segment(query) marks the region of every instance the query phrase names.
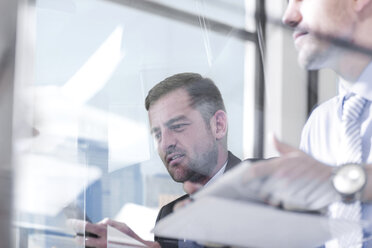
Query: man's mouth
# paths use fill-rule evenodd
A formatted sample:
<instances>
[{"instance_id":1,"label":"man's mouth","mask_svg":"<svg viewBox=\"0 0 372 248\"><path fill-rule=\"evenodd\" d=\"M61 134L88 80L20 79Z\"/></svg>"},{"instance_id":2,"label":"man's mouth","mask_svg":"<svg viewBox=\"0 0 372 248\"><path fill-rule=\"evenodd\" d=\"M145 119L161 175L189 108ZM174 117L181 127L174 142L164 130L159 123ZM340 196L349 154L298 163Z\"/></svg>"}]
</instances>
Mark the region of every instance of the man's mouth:
<instances>
[{"instance_id":1,"label":"man's mouth","mask_svg":"<svg viewBox=\"0 0 372 248\"><path fill-rule=\"evenodd\" d=\"M183 154L171 154L166 157L167 164L171 165L172 166L176 165L182 160L185 155Z\"/></svg>"},{"instance_id":2,"label":"man's mouth","mask_svg":"<svg viewBox=\"0 0 372 248\"><path fill-rule=\"evenodd\" d=\"M294 32L293 35L293 39L296 40L301 37L303 37L303 36L308 34L308 32L306 31L300 30L298 30Z\"/></svg>"}]
</instances>

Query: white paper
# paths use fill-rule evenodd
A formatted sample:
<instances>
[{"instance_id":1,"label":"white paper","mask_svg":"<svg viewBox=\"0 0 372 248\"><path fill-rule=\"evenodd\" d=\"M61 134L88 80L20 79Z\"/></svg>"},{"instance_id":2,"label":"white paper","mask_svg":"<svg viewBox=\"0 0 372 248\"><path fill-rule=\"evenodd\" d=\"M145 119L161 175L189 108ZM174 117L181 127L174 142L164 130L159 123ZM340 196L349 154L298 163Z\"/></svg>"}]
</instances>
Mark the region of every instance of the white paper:
<instances>
[{"instance_id":1,"label":"white paper","mask_svg":"<svg viewBox=\"0 0 372 248\"><path fill-rule=\"evenodd\" d=\"M330 234L330 228L340 230L336 237L340 236L355 229L360 227L359 223L351 222L340 220L331 220L320 215L299 213L280 210L272 207L245 201L232 200L216 197L203 197L158 222L154 230L155 235L179 239L184 239L197 241L202 244L218 244L242 247L274 247L281 248L316 247L331 239L336 238Z\"/></svg>"},{"instance_id":2,"label":"white paper","mask_svg":"<svg viewBox=\"0 0 372 248\"><path fill-rule=\"evenodd\" d=\"M131 203L126 203L120 210L115 217L115 220L121 222L125 223L137 234L144 240L154 240L154 236L152 232L159 210L158 208L151 208Z\"/></svg>"},{"instance_id":3,"label":"white paper","mask_svg":"<svg viewBox=\"0 0 372 248\"><path fill-rule=\"evenodd\" d=\"M239 165L227 172L219 179L201 190L191 197L197 199L207 196L214 196L226 198L234 200L242 200L254 202L263 202L259 196L262 194L271 195L277 195L277 185L289 183L287 181L279 179L263 177L261 178L247 179L247 169L252 164L248 161L244 161ZM322 212L326 211L328 205L335 201L340 200L338 195L333 190L330 183L317 181L313 178L311 182L296 180L298 181L291 182L294 187L292 188L287 187L287 192L280 191L281 198L278 198L284 203L287 210L294 210L307 212L314 211ZM298 192L296 194L292 194L291 190L301 188L303 195ZM311 194L312 198L305 192L309 192L309 190L303 190L307 186L312 186L308 189L312 190L313 194ZM317 199L313 199L315 195ZM316 195L314 191L318 192ZM301 184L302 186L297 186Z\"/></svg>"},{"instance_id":4,"label":"white paper","mask_svg":"<svg viewBox=\"0 0 372 248\"><path fill-rule=\"evenodd\" d=\"M108 248L123 247L146 247L144 244L131 237L124 233L120 231L115 228L108 225L107 227L108 235L107 240L108 238Z\"/></svg>"},{"instance_id":5,"label":"white paper","mask_svg":"<svg viewBox=\"0 0 372 248\"><path fill-rule=\"evenodd\" d=\"M244 173L251 163L247 161L245 161L240 164L231 170L227 172L220 178L198 192L192 196L193 199L197 199L202 198L206 196L214 196L226 198L234 200L239 200L260 201L256 195L256 184L258 188L261 184L261 180L257 180L248 184L247 183L243 183L244 179Z\"/></svg>"},{"instance_id":6,"label":"white paper","mask_svg":"<svg viewBox=\"0 0 372 248\"><path fill-rule=\"evenodd\" d=\"M265 182L266 178L259 178L249 181L245 179L246 170L250 165L249 161L242 164L229 171L216 181L190 197L195 200L190 204L160 221L153 230L156 235L171 238L192 240L204 244L218 244L241 247L317 247L332 239L341 237L343 235L359 228L366 223L352 222L345 220L334 220L316 213L287 211L264 204L257 196ZM301 199L291 199L291 203L297 209L306 210L309 206L306 200Z\"/></svg>"}]
</instances>

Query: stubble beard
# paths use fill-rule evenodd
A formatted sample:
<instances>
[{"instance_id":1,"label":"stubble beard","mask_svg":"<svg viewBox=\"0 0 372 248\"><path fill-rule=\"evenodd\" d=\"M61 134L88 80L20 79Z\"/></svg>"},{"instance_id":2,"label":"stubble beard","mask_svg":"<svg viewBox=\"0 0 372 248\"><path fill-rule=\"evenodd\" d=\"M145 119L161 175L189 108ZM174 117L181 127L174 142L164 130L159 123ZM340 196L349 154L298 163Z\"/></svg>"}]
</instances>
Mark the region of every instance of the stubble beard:
<instances>
[{"instance_id":1,"label":"stubble beard","mask_svg":"<svg viewBox=\"0 0 372 248\"><path fill-rule=\"evenodd\" d=\"M212 177L214 170L217 165L218 157L218 148L216 142L214 142L210 150L202 154L197 158L190 161L189 165L190 171L190 176L187 181L196 182L200 182L204 181L208 178Z\"/></svg>"},{"instance_id":2,"label":"stubble beard","mask_svg":"<svg viewBox=\"0 0 372 248\"><path fill-rule=\"evenodd\" d=\"M300 49L299 47L298 61L301 67L308 70L315 70L323 68L325 66L325 62L328 58L329 54L328 50L330 46L327 42L320 40L315 37L311 37L311 39L306 40L306 41Z\"/></svg>"},{"instance_id":3,"label":"stubble beard","mask_svg":"<svg viewBox=\"0 0 372 248\"><path fill-rule=\"evenodd\" d=\"M332 70L338 71L339 64L340 60L347 50L334 44L330 41L318 38L314 36L311 36L310 39L306 40L306 43L304 43L302 48L298 48L299 53L298 56L298 61L301 67L308 70L317 70L325 68L334 69ZM339 38L341 38L348 42L347 34Z\"/></svg>"},{"instance_id":4,"label":"stubble beard","mask_svg":"<svg viewBox=\"0 0 372 248\"><path fill-rule=\"evenodd\" d=\"M218 149L217 144L215 141L211 147L212 148L202 154L199 154L196 158L192 158L188 157L187 153L185 153L185 159L189 158L189 163L186 165L183 164L175 165L175 167L182 166L184 167L185 172L182 173L185 175L179 175L176 170L182 168L170 168L168 164L167 167L168 171L174 181L178 182L182 182L182 183L186 181L195 182L199 183L204 182L209 178L210 178L214 170L217 165L218 157Z\"/></svg>"}]
</instances>

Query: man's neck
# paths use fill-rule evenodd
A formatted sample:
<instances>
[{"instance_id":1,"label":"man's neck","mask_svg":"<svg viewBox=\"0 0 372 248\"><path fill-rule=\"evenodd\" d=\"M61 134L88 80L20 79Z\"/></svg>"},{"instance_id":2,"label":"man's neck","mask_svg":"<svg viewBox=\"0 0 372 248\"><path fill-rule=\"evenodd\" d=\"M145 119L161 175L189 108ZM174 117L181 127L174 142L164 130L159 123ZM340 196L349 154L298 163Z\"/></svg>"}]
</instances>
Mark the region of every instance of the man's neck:
<instances>
[{"instance_id":1,"label":"man's neck","mask_svg":"<svg viewBox=\"0 0 372 248\"><path fill-rule=\"evenodd\" d=\"M214 169L212 173L210 178L211 178L224 166L227 161L228 157L228 151L224 149L220 149L218 158L217 162L217 166Z\"/></svg>"},{"instance_id":2,"label":"man's neck","mask_svg":"<svg viewBox=\"0 0 372 248\"><path fill-rule=\"evenodd\" d=\"M354 52L353 54L349 53L344 55L342 59L340 59L340 61L336 69L334 70L346 81L352 83L356 82L360 77L360 76L371 61L372 59L371 57L360 53L356 53Z\"/></svg>"},{"instance_id":3,"label":"man's neck","mask_svg":"<svg viewBox=\"0 0 372 248\"><path fill-rule=\"evenodd\" d=\"M219 151L218 159L217 160L217 164L215 168L213 169L212 173L208 176L201 177L197 182L203 185L204 185L208 183L210 179L214 177L218 171L220 171L223 166L227 163L228 157L228 151L224 149L223 149Z\"/></svg>"}]
</instances>

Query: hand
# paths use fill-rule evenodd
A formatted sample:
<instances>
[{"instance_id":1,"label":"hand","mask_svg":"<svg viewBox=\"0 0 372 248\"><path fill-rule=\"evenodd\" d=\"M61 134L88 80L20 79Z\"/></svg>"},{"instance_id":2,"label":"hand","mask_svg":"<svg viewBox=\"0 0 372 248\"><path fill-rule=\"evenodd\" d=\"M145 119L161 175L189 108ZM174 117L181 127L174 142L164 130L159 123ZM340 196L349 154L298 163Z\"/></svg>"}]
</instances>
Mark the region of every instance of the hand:
<instances>
[{"instance_id":1,"label":"hand","mask_svg":"<svg viewBox=\"0 0 372 248\"><path fill-rule=\"evenodd\" d=\"M183 183L183 188L186 193L190 195L195 193L203 187L203 185L201 184L188 181L187 181ZM191 202L192 201L188 198L186 199L176 203L173 208L173 211L176 211L182 208Z\"/></svg>"},{"instance_id":2,"label":"hand","mask_svg":"<svg viewBox=\"0 0 372 248\"><path fill-rule=\"evenodd\" d=\"M128 226L124 223L119 222L106 218L101 221L95 224L81 220L73 219L68 219L68 225L72 227L76 233L80 233L89 232L97 235L99 237L93 237L81 236L77 235L75 238L76 243L80 245L84 245L87 247L103 248L107 248L107 225L111 226L115 228L133 238L147 246L147 247L160 248L159 243L151 241L144 240L140 237Z\"/></svg>"},{"instance_id":3,"label":"hand","mask_svg":"<svg viewBox=\"0 0 372 248\"><path fill-rule=\"evenodd\" d=\"M195 193L203 187L203 185L199 183L189 182L191 181L187 181L183 183L183 188L186 193L190 195Z\"/></svg>"},{"instance_id":4,"label":"hand","mask_svg":"<svg viewBox=\"0 0 372 248\"><path fill-rule=\"evenodd\" d=\"M184 207L190 203L191 203L191 201L188 197L187 199L177 202L173 207L173 212L175 212Z\"/></svg>"},{"instance_id":5,"label":"hand","mask_svg":"<svg viewBox=\"0 0 372 248\"><path fill-rule=\"evenodd\" d=\"M245 182L257 184L257 180L262 182L258 190L258 196L260 200L264 201L273 206L281 206L285 209L290 210L308 210L313 211L323 209L331 203L340 199L339 196L332 186L330 179L332 172L332 168L314 159L300 150L283 143L274 138L274 143L277 150L280 154L280 157L255 163L247 169L245 176Z\"/></svg>"},{"instance_id":6,"label":"hand","mask_svg":"<svg viewBox=\"0 0 372 248\"><path fill-rule=\"evenodd\" d=\"M79 245L83 246L84 245L87 247L106 248L107 246L107 226L103 221L96 224L93 224L89 222L83 220L75 219L68 219L67 222L67 226L71 227L77 234L75 238L75 242ZM96 237L82 236L82 234L87 233L89 232L98 236Z\"/></svg>"}]
</instances>

